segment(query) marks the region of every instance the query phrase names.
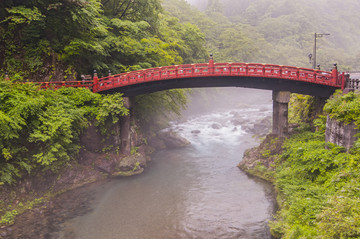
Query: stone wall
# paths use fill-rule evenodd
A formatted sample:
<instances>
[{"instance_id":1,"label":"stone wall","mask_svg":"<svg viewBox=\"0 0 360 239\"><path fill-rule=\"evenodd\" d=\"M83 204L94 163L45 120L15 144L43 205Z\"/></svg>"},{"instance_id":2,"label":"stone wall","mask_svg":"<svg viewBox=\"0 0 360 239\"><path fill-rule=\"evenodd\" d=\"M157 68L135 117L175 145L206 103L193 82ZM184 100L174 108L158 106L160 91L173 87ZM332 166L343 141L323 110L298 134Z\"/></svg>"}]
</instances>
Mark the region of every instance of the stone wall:
<instances>
[{"instance_id":1,"label":"stone wall","mask_svg":"<svg viewBox=\"0 0 360 239\"><path fill-rule=\"evenodd\" d=\"M334 144L345 147L348 150L352 147L356 139L355 134L356 134L360 131L356 129L356 125L354 123L348 124L346 124L342 122L338 122L338 121L327 116L326 128L325 139L326 142L334 143Z\"/></svg>"}]
</instances>

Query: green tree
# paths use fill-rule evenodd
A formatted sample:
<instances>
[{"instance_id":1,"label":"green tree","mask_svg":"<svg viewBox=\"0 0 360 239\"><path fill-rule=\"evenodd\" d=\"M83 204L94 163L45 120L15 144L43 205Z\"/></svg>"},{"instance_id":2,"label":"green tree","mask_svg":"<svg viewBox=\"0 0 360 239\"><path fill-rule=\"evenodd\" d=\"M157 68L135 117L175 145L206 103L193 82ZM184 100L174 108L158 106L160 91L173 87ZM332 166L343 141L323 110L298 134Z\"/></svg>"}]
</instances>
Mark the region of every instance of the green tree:
<instances>
[{"instance_id":1,"label":"green tree","mask_svg":"<svg viewBox=\"0 0 360 239\"><path fill-rule=\"evenodd\" d=\"M219 0L208 0L207 6L206 8L206 12L209 16L210 15L213 13L221 13L222 15L223 11L223 6Z\"/></svg>"},{"instance_id":2,"label":"green tree","mask_svg":"<svg viewBox=\"0 0 360 239\"><path fill-rule=\"evenodd\" d=\"M158 15L162 9L159 0L101 0L104 8L104 15L110 18L114 18L122 20L128 20L134 22L144 21L148 22L155 32L157 28Z\"/></svg>"},{"instance_id":3,"label":"green tree","mask_svg":"<svg viewBox=\"0 0 360 239\"><path fill-rule=\"evenodd\" d=\"M71 66L76 66L85 51L103 52L103 47L101 41L97 41L97 37L105 32L106 29L100 17L101 7L99 0L90 0L85 3L79 0L73 1L66 1L62 0L52 1L29 1L23 2L6 0L1 2L0 23L0 30L1 34L0 43L1 48L0 53L3 60L0 65L2 71L6 70L13 74L17 73L27 77L44 76L49 76L55 74L57 63L62 62L71 65L66 68L71 69Z\"/></svg>"},{"instance_id":4,"label":"green tree","mask_svg":"<svg viewBox=\"0 0 360 239\"><path fill-rule=\"evenodd\" d=\"M66 88L62 88L56 91L50 90L40 90L32 84L15 84L8 82L0 81L0 183L13 183L19 178L30 173L36 169L49 169L54 171L58 170L60 166L69 161L75 159L80 147L79 136L83 129L89 125L89 122L95 121L97 125L103 126L105 122L109 125L117 123L120 117L125 115L129 112L123 105L122 97L118 94L103 96L91 92L87 89Z\"/></svg>"}]
</instances>

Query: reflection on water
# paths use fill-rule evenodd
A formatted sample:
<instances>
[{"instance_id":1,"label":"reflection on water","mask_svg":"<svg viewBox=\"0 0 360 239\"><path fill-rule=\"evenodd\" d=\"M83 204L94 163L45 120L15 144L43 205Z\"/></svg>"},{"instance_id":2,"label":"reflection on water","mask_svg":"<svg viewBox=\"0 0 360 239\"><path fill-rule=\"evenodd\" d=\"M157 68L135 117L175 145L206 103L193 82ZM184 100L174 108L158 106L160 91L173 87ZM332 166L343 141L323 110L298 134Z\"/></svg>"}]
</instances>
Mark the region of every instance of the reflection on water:
<instances>
[{"instance_id":1,"label":"reflection on water","mask_svg":"<svg viewBox=\"0 0 360 239\"><path fill-rule=\"evenodd\" d=\"M262 118L271 115L271 107L263 104L261 111L256 108L248 108L201 116L179 123L173 123L171 129L178 132L191 141L191 145L182 149L161 151L152 156L153 160L144 174L129 178L116 179L91 190L92 195L95 199L91 202L92 212L72 219L62 224L63 230L54 235L59 238L122 238L147 238L151 239L176 238L227 238L270 238L267 222L271 217L273 210L273 199L270 192L272 190L261 182L249 178L235 166L241 160L244 150L255 145L255 140L238 124L234 125L234 118L241 116L248 123Z\"/></svg>"}]
</instances>

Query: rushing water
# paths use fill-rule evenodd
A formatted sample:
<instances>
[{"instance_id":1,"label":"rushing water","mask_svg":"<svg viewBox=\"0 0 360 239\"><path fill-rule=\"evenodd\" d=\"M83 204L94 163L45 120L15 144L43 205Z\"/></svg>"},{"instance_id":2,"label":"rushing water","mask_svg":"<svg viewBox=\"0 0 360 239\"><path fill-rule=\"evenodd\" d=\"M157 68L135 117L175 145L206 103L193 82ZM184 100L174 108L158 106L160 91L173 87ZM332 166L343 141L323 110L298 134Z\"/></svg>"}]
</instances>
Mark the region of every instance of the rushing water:
<instances>
[{"instance_id":1,"label":"rushing water","mask_svg":"<svg viewBox=\"0 0 360 239\"><path fill-rule=\"evenodd\" d=\"M267 222L271 219L274 205L270 187L261 182L250 178L236 167L246 149L255 146L256 142L252 135L246 132L240 122L248 124L271 115L271 104L267 103L254 106L237 108L217 113L212 113L196 116L182 122L173 122L171 130L176 131L190 141L191 145L181 149L161 151L152 156L153 160L145 172L141 175L129 178L120 178L90 189L93 199L90 204L90 212L67 221L63 224L60 232L52 235L56 238L76 238L81 239L102 238L137 239L192 238L216 239L225 238L270 238Z\"/></svg>"}]
</instances>

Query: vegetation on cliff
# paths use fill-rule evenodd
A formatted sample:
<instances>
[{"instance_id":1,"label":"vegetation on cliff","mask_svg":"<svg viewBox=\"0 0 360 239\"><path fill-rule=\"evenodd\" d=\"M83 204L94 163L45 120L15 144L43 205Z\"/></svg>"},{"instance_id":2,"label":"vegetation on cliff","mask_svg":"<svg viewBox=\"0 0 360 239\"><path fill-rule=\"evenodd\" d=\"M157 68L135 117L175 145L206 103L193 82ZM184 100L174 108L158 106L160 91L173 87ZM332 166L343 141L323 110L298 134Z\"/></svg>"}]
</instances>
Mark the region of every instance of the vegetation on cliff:
<instances>
[{"instance_id":1,"label":"vegetation on cliff","mask_svg":"<svg viewBox=\"0 0 360 239\"><path fill-rule=\"evenodd\" d=\"M6 0L0 2L0 73L1 79L7 71L12 82L25 81L38 81L69 80L79 78L81 73L89 73L96 68L100 74L107 74L108 70L118 73L130 70L167 65L204 61L207 55L204 46L204 35L196 25L179 23L178 19L164 12L158 0L114 1L102 1L98 0L84 1L80 0L70 1L59 0L53 1L37 1L23 2ZM103 128L108 122L115 123L119 122L119 117L127 113L120 95L104 96L96 95L85 89L61 89L57 91L39 91L33 84L19 84L1 81L0 90L0 113L1 119L0 130L0 183L12 183L23 174L33 172L39 167L46 167L54 170L74 156L79 150L79 133L92 122ZM156 126L158 121L154 117L163 117L172 112L179 113L186 103L186 91L180 89L137 97L136 118L144 125L152 123Z\"/></svg>"},{"instance_id":2,"label":"vegetation on cliff","mask_svg":"<svg viewBox=\"0 0 360 239\"><path fill-rule=\"evenodd\" d=\"M271 225L271 231L275 236L283 238L341 238L358 237L360 234L360 223L359 219L360 215L359 182L360 172L358 167L359 161L359 154L344 152L343 148L333 145L327 145L329 149L325 149L325 143L323 134L316 132L315 133L307 131L293 136L284 143L284 151L279 157L274 170L274 182L279 193L278 198L280 209Z\"/></svg>"},{"instance_id":3,"label":"vegetation on cliff","mask_svg":"<svg viewBox=\"0 0 360 239\"><path fill-rule=\"evenodd\" d=\"M80 148L79 136L83 129L93 122L97 125L102 126L107 123L116 123L120 117L128 114L128 110L123 106L123 101L120 94L106 95L95 94L86 89L64 88L54 91L41 91L33 84L15 84L8 81L0 81L0 169L0 184L6 183L9 184L13 183L24 174L28 174L44 169L49 169L56 171L65 163L74 159Z\"/></svg>"},{"instance_id":4,"label":"vegetation on cliff","mask_svg":"<svg viewBox=\"0 0 360 239\"><path fill-rule=\"evenodd\" d=\"M129 174L141 167L139 162L124 163L119 157L121 152L119 138L121 117L130 113L124 106L121 94L103 95L95 94L87 89L63 88L56 91L50 90L39 90L36 85L23 82L32 81L63 81L79 79L81 74L90 74L95 68L100 75L107 75L109 70L116 73L145 68L184 63L203 62L207 56L204 46L205 36L195 25L179 23L178 19L169 15L163 11L159 0L109 1L94 0L18 1L5 0L0 2L0 213L0 224L12 223L16 214L24 211L31 200L46 195L47 191L65 190L70 187L101 178L101 173L108 175L130 168ZM136 110L131 127L134 145L131 151L136 157L139 150L138 145L147 143L138 132L138 125L153 124L152 131L159 129L159 118L179 113L186 103L186 90L179 89L141 96L136 99ZM3 81L5 71L9 73L10 81ZM146 163L145 156L140 163L142 168ZM100 132L107 136L99 136ZM47 176L46 182L41 181Z\"/></svg>"},{"instance_id":5,"label":"vegetation on cliff","mask_svg":"<svg viewBox=\"0 0 360 239\"><path fill-rule=\"evenodd\" d=\"M268 139L256 150L258 154L263 156L263 160L259 157L253 161L250 168L248 163L244 162L242 167L255 174L273 182L278 192L278 201L280 208L270 225L272 234L279 238L358 238L360 234L360 161L359 140L357 140L353 148L348 152L342 147L325 142L325 117L319 117L313 122L317 130L313 132L310 127L305 124L296 130L297 132L284 141L280 151L271 150L274 145ZM358 93L343 94L338 93L328 100L324 108L325 112L335 119L345 122L353 121L358 122L359 115L358 104L360 97ZM250 154L243 157L246 162L249 158ZM267 157L270 159L266 165L265 162ZM272 139L273 142L279 139Z\"/></svg>"},{"instance_id":6,"label":"vegetation on cliff","mask_svg":"<svg viewBox=\"0 0 360 239\"><path fill-rule=\"evenodd\" d=\"M354 122L359 128L360 126L360 96L358 92L355 93L353 92L343 95L341 91L338 91L328 102L324 107L324 111L329 114L330 117L347 124Z\"/></svg>"}]
</instances>

